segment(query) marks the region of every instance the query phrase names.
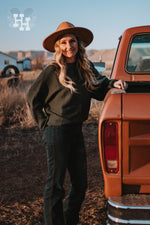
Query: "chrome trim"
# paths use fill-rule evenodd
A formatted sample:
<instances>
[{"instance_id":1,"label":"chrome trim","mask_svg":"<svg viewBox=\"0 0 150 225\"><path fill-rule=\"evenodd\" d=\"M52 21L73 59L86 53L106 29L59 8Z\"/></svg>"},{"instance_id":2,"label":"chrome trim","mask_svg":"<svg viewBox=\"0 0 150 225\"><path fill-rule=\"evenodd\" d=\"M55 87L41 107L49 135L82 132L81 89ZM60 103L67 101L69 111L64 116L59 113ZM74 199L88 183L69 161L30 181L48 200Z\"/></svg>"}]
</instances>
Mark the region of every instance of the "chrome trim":
<instances>
[{"instance_id":1,"label":"chrome trim","mask_svg":"<svg viewBox=\"0 0 150 225\"><path fill-rule=\"evenodd\" d=\"M142 224L140 225L146 224L150 224L150 220L125 220L113 217L114 216L108 215L108 218L112 221L116 223L125 224L140 224L138 225Z\"/></svg>"},{"instance_id":2,"label":"chrome trim","mask_svg":"<svg viewBox=\"0 0 150 225\"><path fill-rule=\"evenodd\" d=\"M120 205L115 203L110 200L108 200L108 204L116 208L125 209L137 209L150 210L150 206L146 206L148 207L144 206L143 207L141 206L130 206Z\"/></svg>"}]
</instances>

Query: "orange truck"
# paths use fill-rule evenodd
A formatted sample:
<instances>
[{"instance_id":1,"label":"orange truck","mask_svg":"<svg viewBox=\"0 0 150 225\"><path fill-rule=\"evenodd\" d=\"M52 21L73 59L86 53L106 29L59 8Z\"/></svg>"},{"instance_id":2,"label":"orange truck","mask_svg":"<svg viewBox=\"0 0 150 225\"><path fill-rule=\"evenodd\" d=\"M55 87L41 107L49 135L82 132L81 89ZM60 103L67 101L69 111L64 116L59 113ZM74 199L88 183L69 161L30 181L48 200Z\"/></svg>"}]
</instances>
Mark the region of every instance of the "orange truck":
<instances>
[{"instance_id":1,"label":"orange truck","mask_svg":"<svg viewBox=\"0 0 150 225\"><path fill-rule=\"evenodd\" d=\"M117 224L150 224L150 26L128 28L120 37L111 73L111 79L123 79L128 83L128 87L126 91L115 89L111 89L107 94L104 100L102 111L99 121L98 133L100 157L104 180L104 192L108 202L107 223L108 225Z\"/></svg>"}]
</instances>

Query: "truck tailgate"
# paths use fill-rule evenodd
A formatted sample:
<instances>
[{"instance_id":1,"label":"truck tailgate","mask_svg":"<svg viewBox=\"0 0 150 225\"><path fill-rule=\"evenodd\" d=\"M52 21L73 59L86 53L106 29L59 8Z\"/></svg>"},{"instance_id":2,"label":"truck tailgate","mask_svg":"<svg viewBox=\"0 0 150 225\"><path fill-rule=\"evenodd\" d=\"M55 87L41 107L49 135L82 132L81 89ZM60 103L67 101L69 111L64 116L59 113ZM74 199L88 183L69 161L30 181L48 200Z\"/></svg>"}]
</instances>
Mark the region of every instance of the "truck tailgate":
<instances>
[{"instance_id":1,"label":"truck tailgate","mask_svg":"<svg viewBox=\"0 0 150 225\"><path fill-rule=\"evenodd\" d=\"M150 193L150 93L130 93L126 94L122 94L122 152L123 156L122 161L122 167L123 175L122 179L123 185L123 192L129 192L146 193Z\"/></svg>"}]
</instances>

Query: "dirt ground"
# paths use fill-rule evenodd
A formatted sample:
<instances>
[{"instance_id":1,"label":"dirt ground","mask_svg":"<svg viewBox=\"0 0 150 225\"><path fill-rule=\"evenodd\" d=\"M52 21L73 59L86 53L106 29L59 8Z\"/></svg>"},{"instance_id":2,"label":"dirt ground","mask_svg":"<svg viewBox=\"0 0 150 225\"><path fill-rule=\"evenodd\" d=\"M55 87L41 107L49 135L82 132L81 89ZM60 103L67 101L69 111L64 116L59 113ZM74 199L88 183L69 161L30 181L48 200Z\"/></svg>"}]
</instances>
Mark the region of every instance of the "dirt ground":
<instances>
[{"instance_id":1,"label":"dirt ground","mask_svg":"<svg viewBox=\"0 0 150 225\"><path fill-rule=\"evenodd\" d=\"M44 225L43 216L43 196L44 188L47 172L46 151L41 139L42 134L37 127L27 128L29 129L17 128L5 129L0 126L0 200L0 224L3 225L7 224L18 225ZM99 157L97 135L97 122L90 122L83 125L83 129L87 151L88 173L88 187L84 203L83 203L80 215L80 225L102 225L106 224L106 201L103 190L103 180ZM68 176L66 176L65 185L66 195L68 191L70 182Z\"/></svg>"}]
</instances>

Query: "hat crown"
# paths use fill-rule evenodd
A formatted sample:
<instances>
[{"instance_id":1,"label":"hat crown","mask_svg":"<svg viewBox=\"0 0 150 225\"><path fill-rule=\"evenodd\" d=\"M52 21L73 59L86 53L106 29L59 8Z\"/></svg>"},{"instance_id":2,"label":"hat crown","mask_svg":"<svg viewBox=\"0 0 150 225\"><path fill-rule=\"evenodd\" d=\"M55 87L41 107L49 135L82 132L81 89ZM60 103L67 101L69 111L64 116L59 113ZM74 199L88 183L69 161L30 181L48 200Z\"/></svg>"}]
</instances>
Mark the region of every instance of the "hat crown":
<instances>
[{"instance_id":1,"label":"hat crown","mask_svg":"<svg viewBox=\"0 0 150 225\"><path fill-rule=\"evenodd\" d=\"M70 28L74 28L75 26L72 24L68 22L63 22L58 26L56 31L59 31Z\"/></svg>"}]
</instances>

